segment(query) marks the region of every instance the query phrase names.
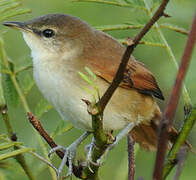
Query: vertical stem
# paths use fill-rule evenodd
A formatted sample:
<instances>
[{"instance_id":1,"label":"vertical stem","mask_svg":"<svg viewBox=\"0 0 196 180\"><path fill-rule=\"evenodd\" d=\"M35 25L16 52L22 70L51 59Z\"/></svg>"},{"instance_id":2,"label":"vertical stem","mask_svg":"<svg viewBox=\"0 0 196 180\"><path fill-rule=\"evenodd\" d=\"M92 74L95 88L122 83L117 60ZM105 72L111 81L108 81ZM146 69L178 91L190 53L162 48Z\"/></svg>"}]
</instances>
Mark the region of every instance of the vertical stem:
<instances>
[{"instance_id":1,"label":"vertical stem","mask_svg":"<svg viewBox=\"0 0 196 180\"><path fill-rule=\"evenodd\" d=\"M0 110L4 121L8 132L8 135L10 138L13 134L13 130L9 121L7 111L7 106L5 105L1 105Z\"/></svg>"},{"instance_id":2,"label":"vertical stem","mask_svg":"<svg viewBox=\"0 0 196 180\"><path fill-rule=\"evenodd\" d=\"M128 180L134 180L135 170L135 165L134 150L134 145L135 143L132 138L130 132L127 136L127 140L128 150L127 148L128 152Z\"/></svg>"},{"instance_id":3,"label":"vertical stem","mask_svg":"<svg viewBox=\"0 0 196 180\"><path fill-rule=\"evenodd\" d=\"M160 132L159 137L158 148L156 156L156 160L155 165L153 179L156 180L161 180L163 177L163 168L165 155L167 147L168 138L169 130L173 124L173 120L177 106L179 100L181 87L182 87L184 78L188 69L188 67L196 40L196 12L194 18L192 25L186 44L185 49L183 55L181 59L181 63L177 74L176 79L170 98L169 102L164 112L161 122Z\"/></svg>"}]
</instances>

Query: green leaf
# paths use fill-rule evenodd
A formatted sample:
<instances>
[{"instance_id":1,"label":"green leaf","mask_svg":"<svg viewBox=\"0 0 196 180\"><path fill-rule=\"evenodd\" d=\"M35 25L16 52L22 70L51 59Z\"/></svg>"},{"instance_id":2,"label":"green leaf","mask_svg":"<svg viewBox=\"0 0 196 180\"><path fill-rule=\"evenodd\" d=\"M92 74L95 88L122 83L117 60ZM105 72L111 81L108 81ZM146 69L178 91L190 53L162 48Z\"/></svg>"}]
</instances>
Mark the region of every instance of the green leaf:
<instances>
[{"instance_id":1,"label":"green leaf","mask_svg":"<svg viewBox=\"0 0 196 180\"><path fill-rule=\"evenodd\" d=\"M131 0L130 2L126 1L125 2L125 3L118 2L114 1L100 0L72 0L72 2L87 2L94 3L103 4L115 6L127 8L131 8L135 10L140 10L147 11L143 4L144 3L139 2L141 1L135 1L138 3L133 2L135 3L131 3Z\"/></svg>"},{"instance_id":2,"label":"green leaf","mask_svg":"<svg viewBox=\"0 0 196 180\"><path fill-rule=\"evenodd\" d=\"M13 0L2 0L4 1L0 1L0 7L11 4L12 2L13 4Z\"/></svg>"},{"instance_id":3,"label":"green leaf","mask_svg":"<svg viewBox=\"0 0 196 180\"><path fill-rule=\"evenodd\" d=\"M88 73L93 79L94 80L96 80L96 75L87 67L85 67L85 69Z\"/></svg>"},{"instance_id":4,"label":"green leaf","mask_svg":"<svg viewBox=\"0 0 196 180\"><path fill-rule=\"evenodd\" d=\"M5 104L5 100L3 92L2 79L2 75L0 73L0 105L1 105Z\"/></svg>"},{"instance_id":5,"label":"green leaf","mask_svg":"<svg viewBox=\"0 0 196 180\"><path fill-rule=\"evenodd\" d=\"M5 12L9 11L21 5L22 4L17 2L15 3L8 4L10 5L2 8L0 8L0 14L4 13Z\"/></svg>"},{"instance_id":6,"label":"green leaf","mask_svg":"<svg viewBox=\"0 0 196 180\"><path fill-rule=\"evenodd\" d=\"M33 68L33 67L32 63L26 63L28 64L18 67L16 67L16 73L19 73Z\"/></svg>"},{"instance_id":7,"label":"green leaf","mask_svg":"<svg viewBox=\"0 0 196 180\"><path fill-rule=\"evenodd\" d=\"M185 29L176 25L171 24L167 23L163 23L165 24L160 24L161 29L162 28L166 28L174 31L185 35L188 35L189 31L188 33L188 30Z\"/></svg>"},{"instance_id":8,"label":"green leaf","mask_svg":"<svg viewBox=\"0 0 196 180\"><path fill-rule=\"evenodd\" d=\"M34 82L33 78L30 74L26 74L24 78L22 79L21 79L20 83L22 87L25 97L26 96L30 90L31 90L35 83Z\"/></svg>"},{"instance_id":9,"label":"green leaf","mask_svg":"<svg viewBox=\"0 0 196 180\"><path fill-rule=\"evenodd\" d=\"M62 120L62 121L59 122L56 128L52 134L51 135L52 139L53 138L58 135L61 135L69 131L73 128L73 125Z\"/></svg>"},{"instance_id":10,"label":"green leaf","mask_svg":"<svg viewBox=\"0 0 196 180\"><path fill-rule=\"evenodd\" d=\"M9 105L15 107L18 105L19 101L19 97L14 85L10 77L10 75L4 74L2 74L2 79L3 91L4 97L6 101L6 105L7 103L9 107Z\"/></svg>"},{"instance_id":11,"label":"green leaf","mask_svg":"<svg viewBox=\"0 0 196 180\"><path fill-rule=\"evenodd\" d=\"M32 11L29 9L19 9L17 10L16 10L12 12L10 12L0 17L0 21L3 21L11 17L13 17L18 15L27 14L25 13L29 13Z\"/></svg>"},{"instance_id":12,"label":"green leaf","mask_svg":"<svg viewBox=\"0 0 196 180\"><path fill-rule=\"evenodd\" d=\"M3 150L5 150L15 146L16 145L22 145L22 143L20 142L13 142L7 143L8 142L0 144L0 151Z\"/></svg>"},{"instance_id":13,"label":"green leaf","mask_svg":"<svg viewBox=\"0 0 196 180\"><path fill-rule=\"evenodd\" d=\"M0 155L0 161L2 160L6 160L5 159L14 157L20 154L21 154L32 151L34 150L31 148L23 148L21 149L15 150L11 152L5 153Z\"/></svg>"},{"instance_id":14,"label":"green leaf","mask_svg":"<svg viewBox=\"0 0 196 180\"><path fill-rule=\"evenodd\" d=\"M122 7L134 7L130 4L117 2L104 0L72 0L72 2L86 2L97 3L110 5Z\"/></svg>"},{"instance_id":15,"label":"green leaf","mask_svg":"<svg viewBox=\"0 0 196 180\"><path fill-rule=\"evenodd\" d=\"M20 9L17 7L21 6L21 2L23 1L19 0L3 0L5 1L0 1L0 21L2 21L10 17L11 17L27 13L30 13L31 11L30 9L20 8Z\"/></svg>"},{"instance_id":16,"label":"green leaf","mask_svg":"<svg viewBox=\"0 0 196 180\"><path fill-rule=\"evenodd\" d=\"M143 40L138 43L144 45L149 46L160 47L165 48L165 45L162 43L158 43L144 40ZM125 45L127 45L126 40L124 39L118 39L119 42Z\"/></svg>"},{"instance_id":17,"label":"green leaf","mask_svg":"<svg viewBox=\"0 0 196 180\"><path fill-rule=\"evenodd\" d=\"M92 85L93 91L88 88L89 87L83 87L82 85L82 89L83 89L87 92L92 95L93 98L91 103L95 103L96 101L96 94L99 100L100 99L100 95L98 86L96 81L97 79L96 80L96 75L87 67L85 67L85 69L87 72L89 76L89 77L83 73L82 72L78 72L78 73L84 81L86 81L91 87ZM91 80L92 79L94 80Z\"/></svg>"},{"instance_id":18,"label":"green leaf","mask_svg":"<svg viewBox=\"0 0 196 180\"><path fill-rule=\"evenodd\" d=\"M90 89L86 87L82 86L81 88L89 94L91 94L93 97L95 95L94 91L93 91Z\"/></svg>"},{"instance_id":19,"label":"green leaf","mask_svg":"<svg viewBox=\"0 0 196 180\"><path fill-rule=\"evenodd\" d=\"M135 29L140 29L145 25L137 24L132 24L128 23L130 24L121 24L109 25L95 26L94 28L98 30L106 32L107 31L120 30Z\"/></svg>"},{"instance_id":20,"label":"green leaf","mask_svg":"<svg viewBox=\"0 0 196 180\"><path fill-rule=\"evenodd\" d=\"M49 110L53 108L53 107L46 99L42 98L35 108L35 115L39 118L45 113L49 111Z\"/></svg>"},{"instance_id":21,"label":"green leaf","mask_svg":"<svg viewBox=\"0 0 196 180\"><path fill-rule=\"evenodd\" d=\"M88 76L81 72L78 72L78 73L82 79L92 86L94 87L94 82L89 79Z\"/></svg>"}]
</instances>

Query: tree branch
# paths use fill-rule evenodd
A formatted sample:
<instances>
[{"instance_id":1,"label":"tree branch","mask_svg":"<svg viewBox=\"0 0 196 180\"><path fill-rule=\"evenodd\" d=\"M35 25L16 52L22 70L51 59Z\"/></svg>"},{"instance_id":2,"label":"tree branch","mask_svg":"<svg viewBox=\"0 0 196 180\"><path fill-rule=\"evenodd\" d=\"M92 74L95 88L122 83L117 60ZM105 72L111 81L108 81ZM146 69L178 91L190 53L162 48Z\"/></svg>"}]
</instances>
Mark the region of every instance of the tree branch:
<instances>
[{"instance_id":1,"label":"tree branch","mask_svg":"<svg viewBox=\"0 0 196 180\"><path fill-rule=\"evenodd\" d=\"M161 180L162 178L163 171L163 167L165 155L167 149L168 135L169 130L173 124L173 120L178 102L179 100L181 89L185 75L187 71L191 56L195 44L196 38L196 13L195 15L191 30L189 34L187 42L178 72L176 79L176 81L173 89L171 95L169 102L166 108L161 121L160 128L159 139L158 148L155 165L153 179L156 180Z\"/></svg>"},{"instance_id":2,"label":"tree branch","mask_svg":"<svg viewBox=\"0 0 196 180\"><path fill-rule=\"evenodd\" d=\"M135 170L135 165L134 150L134 146L135 142L133 140L131 136L131 134L128 134L127 138L127 142L128 146L127 145L128 151L128 168L129 166L128 171L128 180L134 180Z\"/></svg>"},{"instance_id":3,"label":"tree branch","mask_svg":"<svg viewBox=\"0 0 196 180\"><path fill-rule=\"evenodd\" d=\"M44 129L39 120L30 112L28 112L27 115L30 122L33 126L38 132L45 140L51 148L57 147L57 145ZM73 164L72 163L73 171L74 175L79 178L81 177L81 170L82 170L80 166L76 166ZM62 160L64 156L64 153L63 152L58 150L57 152L56 150L56 153ZM69 166L68 160L66 163L67 166Z\"/></svg>"}]
</instances>

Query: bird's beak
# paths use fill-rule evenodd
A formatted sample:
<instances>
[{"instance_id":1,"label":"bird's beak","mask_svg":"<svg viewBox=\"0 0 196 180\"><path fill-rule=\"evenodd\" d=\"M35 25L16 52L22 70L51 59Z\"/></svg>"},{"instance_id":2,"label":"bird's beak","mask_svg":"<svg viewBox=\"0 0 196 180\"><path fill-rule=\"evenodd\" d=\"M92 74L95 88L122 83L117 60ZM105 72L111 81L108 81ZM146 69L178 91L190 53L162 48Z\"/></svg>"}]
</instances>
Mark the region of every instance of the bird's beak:
<instances>
[{"instance_id":1,"label":"bird's beak","mask_svg":"<svg viewBox=\"0 0 196 180\"><path fill-rule=\"evenodd\" d=\"M4 22L3 25L10 27L14 29L20 30L21 31L25 31L32 32L32 31L25 23L21 22Z\"/></svg>"}]
</instances>

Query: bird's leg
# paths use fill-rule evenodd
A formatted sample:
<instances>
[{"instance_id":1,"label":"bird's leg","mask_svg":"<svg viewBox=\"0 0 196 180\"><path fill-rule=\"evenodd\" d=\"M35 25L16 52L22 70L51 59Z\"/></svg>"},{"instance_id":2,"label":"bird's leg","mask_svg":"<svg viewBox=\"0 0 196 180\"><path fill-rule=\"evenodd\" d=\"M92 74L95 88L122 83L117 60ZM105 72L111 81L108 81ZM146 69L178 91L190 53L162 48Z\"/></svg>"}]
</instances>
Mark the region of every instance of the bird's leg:
<instances>
[{"instance_id":1,"label":"bird's leg","mask_svg":"<svg viewBox=\"0 0 196 180\"><path fill-rule=\"evenodd\" d=\"M93 137L93 139L90 145L89 146L89 151L87 157L87 162L88 164L91 163L95 165L100 166L100 163L103 157L105 162L105 158L110 150L116 146L120 140L132 130L136 125L137 124L133 122L131 123L130 123L121 131L120 132L116 137L113 143L111 144L109 144L104 153L97 161L98 162L92 162L92 150L95 145L94 142L95 141Z\"/></svg>"},{"instance_id":2,"label":"bird's leg","mask_svg":"<svg viewBox=\"0 0 196 180\"><path fill-rule=\"evenodd\" d=\"M70 176L72 173L72 164L76 155L76 151L78 146L82 143L83 139L84 141L90 133L90 132L86 131L88 132L86 132L79 137L79 138L66 148L62 146L58 146L50 150L49 154L47 155L49 156L53 153L59 150L62 150L64 152L64 156L57 172L57 177L60 178L62 171L67 161L68 161L69 165L69 167L68 172L66 176Z\"/></svg>"},{"instance_id":3,"label":"bird's leg","mask_svg":"<svg viewBox=\"0 0 196 180\"><path fill-rule=\"evenodd\" d=\"M136 125L137 124L133 122L131 123L130 123L121 131L120 132L116 137L114 142L108 146L104 154L107 155L108 152L118 144L120 140L132 130Z\"/></svg>"}]
</instances>

